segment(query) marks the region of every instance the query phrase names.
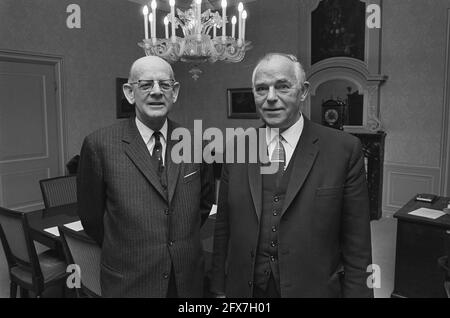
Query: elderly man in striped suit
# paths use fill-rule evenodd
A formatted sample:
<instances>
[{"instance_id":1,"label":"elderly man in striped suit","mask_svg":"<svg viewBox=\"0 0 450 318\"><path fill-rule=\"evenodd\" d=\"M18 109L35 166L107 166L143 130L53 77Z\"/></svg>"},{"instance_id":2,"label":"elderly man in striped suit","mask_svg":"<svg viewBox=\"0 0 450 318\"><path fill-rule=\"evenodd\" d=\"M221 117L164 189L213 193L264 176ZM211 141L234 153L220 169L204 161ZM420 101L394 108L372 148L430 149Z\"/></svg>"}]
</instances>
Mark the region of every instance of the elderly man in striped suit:
<instances>
[{"instance_id":1,"label":"elderly man in striped suit","mask_svg":"<svg viewBox=\"0 0 450 318\"><path fill-rule=\"evenodd\" d=\"M102 246L101 265L101 279L102 295L108 297L199 297L203 296L204 260L199 228L207 218L214 199L214 184L212 168L200 163L174 163L170 155L171 150L177 141L170 140L171 133L178 125L167 117L177 99L180 85L175 80L173 70L168 63L158 57L148 56L139 59L132 65L128 82L123 88L128 101L135 104L136 117L97 131L86 137L82 146L78 178L78 189L79 215L86 232Z\"/></svg>"}]
</instances>

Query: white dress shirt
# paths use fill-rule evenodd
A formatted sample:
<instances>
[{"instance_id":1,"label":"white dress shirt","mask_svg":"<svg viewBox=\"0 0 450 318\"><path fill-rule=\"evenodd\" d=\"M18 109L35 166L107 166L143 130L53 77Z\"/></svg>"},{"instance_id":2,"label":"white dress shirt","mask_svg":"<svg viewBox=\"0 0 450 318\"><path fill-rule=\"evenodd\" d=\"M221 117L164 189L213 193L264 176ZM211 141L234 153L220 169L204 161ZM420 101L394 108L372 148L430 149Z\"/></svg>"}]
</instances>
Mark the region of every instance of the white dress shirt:
<instances>
[{"instance_id":1,"label":"white dress shirt","mask_svg":"<svg viewBox=\"0 0 450 318\"><path fill-rule=\"evenodd\" d=\"M153 136L154 130L148 127L144 124L136 117L135 119L137 128L144 142L145 143L150 154L152 154L155 143L155 137ZM167 140L167 132L168 128L167 119L166 120L160 131L163 137L159 139L162 145L162 155L163 165L165 165L165 159Z\"/></svg>"},{"instance_id":2,"label":"white dress shirt","mask_svg":"<svg viewBox=\"0 0 450 318\"><path fill-rule=\"evenodd\" d=\"M281 133L282 138L281 141L284 147L286 156L285 171L288 166L297 145L302 133L304 125L304 121L302 113L298 121L286 130ZM279 130L268 127L266 127L266 140L268 147L268 152L269 158L272 158L272 154L275 149L278 140L278 136Z\"/></svg>"}]
</instances>

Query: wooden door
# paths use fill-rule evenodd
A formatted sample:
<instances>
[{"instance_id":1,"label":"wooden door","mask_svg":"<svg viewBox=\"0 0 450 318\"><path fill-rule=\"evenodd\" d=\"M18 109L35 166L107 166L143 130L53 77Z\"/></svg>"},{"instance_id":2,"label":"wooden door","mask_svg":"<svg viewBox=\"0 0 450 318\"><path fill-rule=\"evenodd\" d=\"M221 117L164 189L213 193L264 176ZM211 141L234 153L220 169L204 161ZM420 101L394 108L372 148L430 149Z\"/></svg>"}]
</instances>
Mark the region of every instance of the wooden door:
<instances>
[{"instance_id":1,"label":"wooden door","mask_svg":"<svg viewBox=\"0 0 450 318\"><path fill-rule=\"evenodd\" d=\"M40 179L61 175L61 138L59 114L57 106L57 83L55 77L55 64L40 61L0 58L0 206L24 211L38 209L43 206L39 183Z\"/></svg>"}]
</instances>

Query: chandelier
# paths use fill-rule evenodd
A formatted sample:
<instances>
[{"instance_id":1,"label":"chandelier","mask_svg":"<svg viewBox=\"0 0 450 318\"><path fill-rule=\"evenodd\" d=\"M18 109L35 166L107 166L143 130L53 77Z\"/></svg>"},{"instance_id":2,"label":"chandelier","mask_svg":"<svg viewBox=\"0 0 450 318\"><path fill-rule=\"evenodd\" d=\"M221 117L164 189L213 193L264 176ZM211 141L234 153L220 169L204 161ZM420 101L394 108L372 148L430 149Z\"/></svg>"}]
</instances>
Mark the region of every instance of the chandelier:
<instances>
[{"instance_id":1,"label":"chandelier","mask_svg":"<svg viewBox=\"0 0 450 318\"><path fill-rule=\"evenodd\" d=\"M217 61L231 62L235 63L242 61L247 50L251 49L251 42L245 40L245 27L247 14L241 2L238 6L238 19L234 15L231 20L231 34L227 34L226 27L228 21L226 13L227 1L221 0L222 15L209 9L201 13L201 0L193 0L189 9L184 11L177 8L177 17L175 13L175 0L170 0L170 13L164 16L165 38L156 38L156 11L157 5L156 0L151 1L151 14L147 5L143 9L145 38L138 45L144 49L146 55L158 56L171 63L178 61L193 63L194 67L189 71L196 81L202 72L198 67L199 64L207 62L213 63ZM184 37L177 36L176 31L180 27ZM218 36L218 29L222 30ZM170 25L170 37L169 34L169 23Z\"/></svg>"}]
</instances>

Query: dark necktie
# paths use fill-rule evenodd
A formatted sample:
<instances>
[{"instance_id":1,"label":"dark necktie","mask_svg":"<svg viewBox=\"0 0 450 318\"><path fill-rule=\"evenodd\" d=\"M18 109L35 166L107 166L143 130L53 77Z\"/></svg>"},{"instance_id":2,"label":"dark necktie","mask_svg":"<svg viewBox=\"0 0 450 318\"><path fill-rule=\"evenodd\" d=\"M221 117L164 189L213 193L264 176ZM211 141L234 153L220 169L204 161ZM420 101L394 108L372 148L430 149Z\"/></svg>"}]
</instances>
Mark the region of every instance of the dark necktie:
<instances>
[{"instance_id":1,"label":"dark necktie","mask_svg":"<svg viewBox=\"0 0 450 318\"><path fill-rule=\"evenodd\" d=\"M155 139L155 144L154 144L152 156L158 161L158 174L161 178L161 176L164 166L163 161L163 157L161 140L160 139L162 136L161 132L157 131L156 130L153 134L153 135Z\"/></svg>"}]
</instances>

